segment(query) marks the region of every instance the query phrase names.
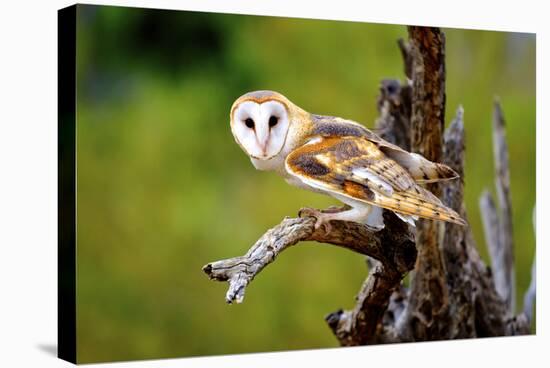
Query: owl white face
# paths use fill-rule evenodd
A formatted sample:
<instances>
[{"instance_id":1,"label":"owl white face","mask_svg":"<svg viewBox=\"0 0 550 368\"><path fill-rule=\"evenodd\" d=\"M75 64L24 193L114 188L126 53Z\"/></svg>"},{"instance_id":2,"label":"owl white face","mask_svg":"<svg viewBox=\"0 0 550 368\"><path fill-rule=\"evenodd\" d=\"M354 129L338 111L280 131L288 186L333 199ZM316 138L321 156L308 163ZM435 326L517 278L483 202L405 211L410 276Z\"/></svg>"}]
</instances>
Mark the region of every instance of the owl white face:
<instances>
[{"instance_id":1,"label":"owl white face","mask_svg":"<svg viewBox=\"0 0 550 368\"><path fill-rule=\"evenodd\" d=\"M262 160L267 160L272 158L280 152L284 146L289 126L289 119L287 109L280 101L269 100L262 103L258 103L253 101L245 101L241 103L234 109L231 121L231 129L236 140L249 156Z\"/></svg>"}]
</instances>

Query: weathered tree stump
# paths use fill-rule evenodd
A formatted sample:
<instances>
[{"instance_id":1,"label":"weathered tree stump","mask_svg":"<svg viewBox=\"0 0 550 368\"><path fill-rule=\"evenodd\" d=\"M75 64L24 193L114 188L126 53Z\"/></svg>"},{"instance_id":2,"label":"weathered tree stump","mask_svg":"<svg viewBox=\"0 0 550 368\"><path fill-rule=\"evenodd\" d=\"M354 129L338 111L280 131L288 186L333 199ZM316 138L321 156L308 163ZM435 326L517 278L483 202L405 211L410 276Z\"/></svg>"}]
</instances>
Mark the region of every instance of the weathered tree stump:
<instances>
[{"instance_id":1,"label":"weathered tree stump","mask_svg":"<svg viewBox=\"0 0 550 368\"><path fill-rule=\"evenodd\" d=\"M370 271L356 299L355 307L349 311L339 310L328 315L326 321L342 346L525 334L530 332L535 296L535 275L533 262L532 282L525 296L524 311L514 316L515 285L508 158L503 113L499 102L495 102L493 137L499 212L487 191L480 200L486 238L493 266L488 268L479 256L470 228L447 223L423 220L417 221L417 229L411 228L389 211L384 211L385 229L375 233L365 225L334 220L330 234L314 227L315 220L310 217L287 218L264 234L244 256L210 263L202 268L212 280L230 282L226 298L227 303L243 301L246 286L285 249L302 241L310 240L340 246L368 257ZM445 36L439 28L409 27L409 41L397 41L403 57L406 81L386 79L381 82L377 106L380 115L376 122L379 134L385 139L407 150L420 153L430 160L447 164L460 174L460 179L443 184L429 184L429 189L467 220L464 204L464 110L460 106L449 128L444 132L445 102ZM411 271L410 288L402 286L402 280ZM341 208L331 208L325 211L339 211Z\"/></svg>"}]
</instances>

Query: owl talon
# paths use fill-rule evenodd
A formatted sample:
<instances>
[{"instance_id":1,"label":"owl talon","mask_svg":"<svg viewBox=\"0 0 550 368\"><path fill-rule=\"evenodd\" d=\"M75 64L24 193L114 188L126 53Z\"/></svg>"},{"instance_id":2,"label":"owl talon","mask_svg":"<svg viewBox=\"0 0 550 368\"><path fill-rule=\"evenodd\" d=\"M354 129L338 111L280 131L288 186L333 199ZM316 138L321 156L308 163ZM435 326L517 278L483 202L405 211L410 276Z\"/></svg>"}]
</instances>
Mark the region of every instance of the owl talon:
<instances>
[{"instance_id":1,"label":"owl talon","mask_svg":"<svg viewBox=\"0 0 550 368\"><path fill-rule=\"evenodd\" d=\"M315 216L311 216L316 219L315 226L315 230L319 230L322 226L324 229L325 235L328 234L332 231L332 227L330 223L330 219L328 215L323 213L319 211L318 212Z\"/></svg>"},{"instance_id":2,"label":"owl talon","mask_svg":"<svg viewBox=\"0 0 550 368\"><path fill-rule=\"evenodd\" d=\"M321 212L315 209L307 207L306 207L299 210L298 215L300 218L309 217L313 217L317 219Z\"/></svg>"},{"instance_id":3,"label":"owl talon","mask_svg":"<svg viewBox=\"0 0 550 368\"><path fill-rule=\"evenodd\" d=\"M316 224L316 228L324 227L325 235L327 235L331 233L332 229L332 227L330 223L330 220L323 220L318 218Z\"/></svg>"},{"instance_id":4,"label":"owl talon","mask_svg":"<svg viewBox=\"0 0 550 368\"><path fill-rule=\"evenodd\" d=\"M316 221L314 226L315 230L320 230L318 229L324 226L325 234L329 234L332 230L332 226L330 224L330 216L318 210L310 208L302 208L299 212L299 217L310 217L315 218Z\"/></svg>"}]
</instances>

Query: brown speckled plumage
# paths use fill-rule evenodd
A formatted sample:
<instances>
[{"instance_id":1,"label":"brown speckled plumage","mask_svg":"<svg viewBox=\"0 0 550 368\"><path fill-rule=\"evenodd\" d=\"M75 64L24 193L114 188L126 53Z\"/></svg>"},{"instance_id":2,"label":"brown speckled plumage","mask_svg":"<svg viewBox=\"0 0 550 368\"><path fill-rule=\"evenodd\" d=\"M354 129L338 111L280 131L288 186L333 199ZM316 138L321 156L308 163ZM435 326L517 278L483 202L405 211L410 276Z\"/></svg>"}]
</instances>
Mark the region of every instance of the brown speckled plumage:
<instances>
[{"instance_id":1,"label":"brown speckled plumage","mask_svg":"<svg viewBox=\"0 0 550 368\"><path fill-rule=\"evenodd\" d=\"M317 143L304 146L293 151L287 158L287 168L295 175L311 181L327 190L331 191L404 214L445 221L461 224L466 224L455 211L443 205L439 199L417 184L408 172L393 160L385 156L376 144L363 137L349 136L347 137L334 137L322 139ZM376 175L385 183L391 185L391 195L384 195L379 183L362 178L358 178L352 174L355 169L365 169Z\"/></svg>"}]
</instances>

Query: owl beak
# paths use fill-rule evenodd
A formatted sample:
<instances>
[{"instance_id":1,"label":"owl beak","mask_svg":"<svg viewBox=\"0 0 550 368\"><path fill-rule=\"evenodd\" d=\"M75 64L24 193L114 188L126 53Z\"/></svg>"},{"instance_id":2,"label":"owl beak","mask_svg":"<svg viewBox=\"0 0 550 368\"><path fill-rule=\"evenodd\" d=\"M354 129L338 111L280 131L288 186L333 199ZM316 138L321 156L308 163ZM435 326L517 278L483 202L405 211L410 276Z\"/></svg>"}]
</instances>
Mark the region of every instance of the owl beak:
<instances>
[{"instance_id":1,"label":"owl beak","mask_svg":"<svg viewBox=\"0 0 550 368\"><path fill-rule=\"evenodd\" d=\"M256 137L256 141L261 151L261 157L266 159L267 155L267 151L269 139L269 132L266 132L260 129L257 133Z\"/></svg>"},{"instance_id":2,"label":"owl beak","mask_svg":"<svg viewBox=\"0 0 550 368\"><path fill-rule=\"evenodd\" d=\"M262 155L263 157L267 157L267 153L268 139L265 140L265 141L260 144L261 152L262 150Z\"/></svg>"}]
</instances>

